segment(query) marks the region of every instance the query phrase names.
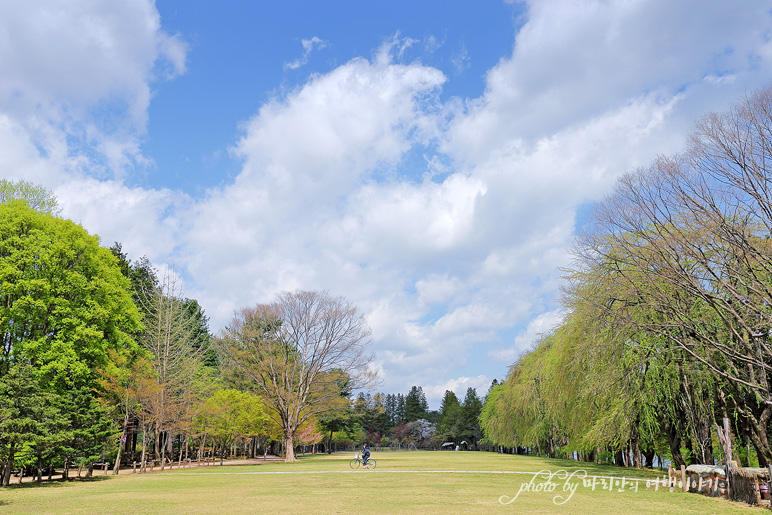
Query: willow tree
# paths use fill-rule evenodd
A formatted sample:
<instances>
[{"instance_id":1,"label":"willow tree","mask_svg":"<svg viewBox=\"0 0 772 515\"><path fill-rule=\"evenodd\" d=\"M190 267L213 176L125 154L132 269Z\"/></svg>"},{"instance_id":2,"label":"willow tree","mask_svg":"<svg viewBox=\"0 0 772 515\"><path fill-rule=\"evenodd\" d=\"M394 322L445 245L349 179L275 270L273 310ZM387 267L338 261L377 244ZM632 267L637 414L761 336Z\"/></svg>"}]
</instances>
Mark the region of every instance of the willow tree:
<instances>
[{"instance_id":1,"label":"willow tree","mask_svg":"<svg viewBox=\"0 0 772 515\"><path fill-rule=\"evenodd\" d=\"M622 177L613 193L597 207L594 230L581 241L581 259L587 269L602 270L629 290L625 302L643 306L656 316L640 317L628 316L639 309L617 314L617 322L657 339L665 347L678 352L686 370L699 370L698 385L683 386L684 396L695 390L694 404L704 398L703 392L716 391L715 406L706 404L699 407L700 413L685 413L702 444L702 459L711 460L709 426L717 411L734 419L739 429L751 437L762 465L772 461L772 446L768 437L772 413L772 264L772 174L772 87L751 93L723 113L709 114L696 125L684 154L656 159L650 166Z\"/></svg>"},{"instance_id":2,"label":"willow tree","mask_svg":"<svg viewBox=\"0 0 772 515\"><path fill-rule=\"evenodd\" d=\"M269 413L282 428L286 462L295 461L293 442L298 430L305 421L335 409L340 402L342 390L355 390L371 386L376 378L370 367L373 356L366 351L370 343L370 330L362 313L342 297L332 297L326 292L299 291L281 294L275 303L240 310L216 341L223 366L244 386L254 389L268 403Z\"/></svg>"}]
</instances>

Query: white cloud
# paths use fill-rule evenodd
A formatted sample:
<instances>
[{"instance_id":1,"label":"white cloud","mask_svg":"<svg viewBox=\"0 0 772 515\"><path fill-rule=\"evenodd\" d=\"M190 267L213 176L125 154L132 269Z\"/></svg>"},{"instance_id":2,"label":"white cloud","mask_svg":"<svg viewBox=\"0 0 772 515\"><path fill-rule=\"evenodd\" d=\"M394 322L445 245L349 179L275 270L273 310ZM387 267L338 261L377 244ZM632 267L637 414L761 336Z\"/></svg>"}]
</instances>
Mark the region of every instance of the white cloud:
<instances>
[{"instance_id":1,"label":"white cloud","mask_svg":"<svg viewBox=\"0 0 772 515\"><path fill-rule=\"evenodd\" d=\"M246 125L235 152L245 160L242 173L233 186L215 193L201 208L189 241L189 272L203 277L201 295L208 295L218 321L240 305L268 300L283 288L327 289L346 296L369 314L385 388L445 383L435 379L508 362L559 319L554 295L567 262L577 208L609 191L618 176L662 153L677 151L695 107L691 102L731 82L702 80L716 66L710 62L726 41L737 39L740 24L726 25L727 35L717 38L703 25L723 15L708 8L698 26L686 30L702 43L687 41L673 54L668 44L640 43L648 32L632 26L646 22L651 30L668 11L674 20L684 20L683 8L659 2L590 4L588 11L559 1L533 4L511 54L488 73L486 94L461 106L456 99L440 106L435 94L446 77L428 66L393 62L413 41L396 39L384 45L372 60L356 59L314 78L286 97L271 100ZM409 150L437 140L451 162L435 157L416 173L399 172ZM748 72L737 58L728 60L738 76ZM502 336L525 327L508 347ZM749 49L761 43L743 35L739 39ZM668 57L663 69L646 70ZM216 250L199 252L205 244Z\"/></svg>"},{"instance_id":2,"label":"white cloud","mask_svg":"<svg viewBox=\"0 0 772 515\"><path fill-rule=\"evenodd\" d=\"M546 334L556 327L562 321L564 314L562 310L558 309L557 310L546 312L539 315L530 322L525 330L516 336L511 346L504 348L492 349L487 352L488 356L496 360L507 363L514 363L518 356L527 351L538 341L541 336Z\"/></svg>"},{"instance_id":3,"label":"white cloud","mask_svg":"<svg viewBox=\"0 0 772 515\"><path fill-rule=\"evenodd\" d=\"M325 49L329 43L315 36L309 39L302 39L301 43L303 47L303 55L299 58L289 63L285 63L284 68L292 70L297 69L307 64L312 51L316 49Z\"/></svg>"},{"instance_id":4,"label":"white cloud","mask_svg":"<svg viewBox=\"0 0 772 515\"><path fill-rule=\"evenodd\" d=\"M482 399L486 396L493 379L485 375L479 375L474 377L460 377L452 379L440 384L426 386L422 388L432 409L438 409L441 401L446 391L452 391L456 395L460 402L463 402L468 388L474 388L479 398Z\"/></svg>"},{"instance_id":5,"label":"white cloud","mask_svg":"<svg viewBox=\"0 0 772 515\"><path fill-rule=\"evenodd\" d=\"M618 108L648 92L670 96L683 89L699 89L703 77L717 72L742 74L746 79L767 80L770 43L764 34L769 27L768 2L747 2L741 10L732 4L717 2L656 0L627 2L553 0L528 2L527 21L517 34L513 54L488 72L486 95L468 103L468 116L460 117L452 132L448 150L464 161L476 162L505 145L514 136L535 140L579 124L612 108ZM714 102L718 92L710 91Z\"/></svg>"},{"instance_id":6,"label":"white cloud","mask_svg":"<svg viewBox=\"0 0 772 515\"><path fill-rule=\"evenodd\" d=\"M446 74L420 62L402 63L399 58L416 41L394 36L370 59L358 58L309 79L292 92L264 103L244 124L232 151L244 164L234 181L195 200L177 191L127 187L120 175L148 163L141 146L153 81L184 73L186 49L180 38L164 33L152 2L35 4L35 8L5 2L0 10L0 64L0 177L29 179L56 190L66 213L110 244L118 239L133 256L148 255L156 264L171 263L184 271L189 293L203 304L215 330L227 322L235 308L272 300L282 289L325 289L347 297L369 316L384 391L399 392L419 384L437 403L447 388L462 396L470 385L484 396L492 377L502 378L508 364L561 318L554 299L580 205L603 197L619 175L661 154L676 151L696 116L771 80L772 45L764 36L772 27L764 2L747 2L742 9L727 3L651 1L555 2L531 2L512 49L486 76L486 92L481 98L439 100ZM302 42L305 58L328 43L316 37Z\"/></svg>"},{"instance_id":7,"label":"white cloud","mask_svg":"<svg viewBox=\"0 0 772 515\"><path fill-rule=\"evenodd\" d=\"M160 18L151 1L130 1L103 3L87 1L58 2L41 1L32 3L5 2L0 4L0 65L3 71L0 81L0 112L12 120L40 150L45 159L57 160L56 166L104 177L120 174L129 166L146 163L139 149L139 139L144 133L151 94L150 83L160 66L165 78L185 72L185 46L178 37L167 34L160 29ZM2 174L13 175L13 171L0 170Z\"/></svg>"}]
</instances>

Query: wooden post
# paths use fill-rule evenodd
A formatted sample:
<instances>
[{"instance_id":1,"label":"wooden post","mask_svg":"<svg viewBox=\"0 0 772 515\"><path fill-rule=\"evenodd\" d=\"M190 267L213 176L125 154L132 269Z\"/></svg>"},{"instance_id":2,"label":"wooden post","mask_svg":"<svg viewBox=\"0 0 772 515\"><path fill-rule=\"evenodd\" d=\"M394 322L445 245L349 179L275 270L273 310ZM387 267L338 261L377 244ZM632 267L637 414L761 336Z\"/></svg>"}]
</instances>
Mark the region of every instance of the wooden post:
<instances>
[{"instance_id":1,"label":"wooden post","mask_svg":"<svg viewBox=\"0 0 772 515\"><path fill-rule=\"evenodd\" d=\"M689 490L689 483L687 482L687 478L686 469L685 465L681 465L681 472L682 488L684 493L687 493Z\"/></svg>"},{"instance_id":2,"label":"wooden post","mask_svg":"<svg viewBox=\"0 0 772 515\"><path fill-rule=\"evenodd\" d=\"M761 496L758 478L758 476L754 475L754 487L756 500L756 504L761 507Z\"/></svg>"}]
</instances>

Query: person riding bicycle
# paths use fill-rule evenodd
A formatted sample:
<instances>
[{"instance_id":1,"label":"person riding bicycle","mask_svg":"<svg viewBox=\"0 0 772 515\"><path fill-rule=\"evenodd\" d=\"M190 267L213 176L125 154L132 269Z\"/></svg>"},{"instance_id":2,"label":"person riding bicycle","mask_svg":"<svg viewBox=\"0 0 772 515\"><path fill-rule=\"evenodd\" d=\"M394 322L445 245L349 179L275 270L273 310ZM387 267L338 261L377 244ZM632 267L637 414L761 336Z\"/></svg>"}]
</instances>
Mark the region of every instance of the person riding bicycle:
<instances>
[{"instance_id":1,"label":"person riding bicycle","mask_svg":"<svg viewBox=\"0 0 772 515\"><path fill-rule=\"evenodd\" d=\"M361 454L363 465L366 464L370 456L370 451L367 443L365 443L361 452Z\"/></svg>"}]
</instances>

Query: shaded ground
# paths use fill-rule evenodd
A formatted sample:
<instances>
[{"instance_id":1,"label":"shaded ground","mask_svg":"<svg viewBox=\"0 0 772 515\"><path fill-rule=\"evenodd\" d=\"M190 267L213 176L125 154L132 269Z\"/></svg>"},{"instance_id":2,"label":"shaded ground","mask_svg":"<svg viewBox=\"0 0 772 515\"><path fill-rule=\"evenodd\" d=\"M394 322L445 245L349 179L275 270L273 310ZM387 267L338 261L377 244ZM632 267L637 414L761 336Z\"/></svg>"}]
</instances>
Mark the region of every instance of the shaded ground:
<instances>
[{"instance_id":1,"label":"shaded ground","mask_svg":"<svg viewBox=\"0 0 772 515\"><path fill-rule=\"evenodd\" d=\"M239 459L223 460L222 466L245 465L257 465L271 463L282 462L283 458L273 455L269 455L263 459L263 457L252 459ZM193 461L180 464L177 462L165 466L164 471L192 468L211 467L220 467L220 459L216 459L203 462ZM113 475L112 466L108 466L106 470L103 465L98 465L93 472L92 477L99 477ZM29 476L21 477L17 475L12 475L10 483L14 484L35 482L35 477ZM70 480L84 479L87 471L83 469L79 472L77 468L70 470ZM139 469L139 465L136 466L136 473L133 465L121 466L119 474L129 474L138 473ZM162 472L160 465L157 464L152 467L148 466L147 473L157 473ZM50 481L62 481L62 471L58 471L50 477ZM43 482L49 481L49 474L43 474Z\"/></svg>"}]
</instances>

